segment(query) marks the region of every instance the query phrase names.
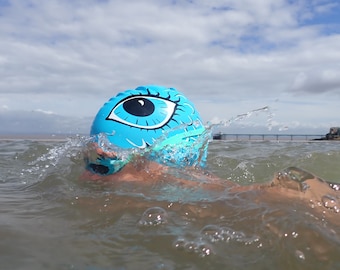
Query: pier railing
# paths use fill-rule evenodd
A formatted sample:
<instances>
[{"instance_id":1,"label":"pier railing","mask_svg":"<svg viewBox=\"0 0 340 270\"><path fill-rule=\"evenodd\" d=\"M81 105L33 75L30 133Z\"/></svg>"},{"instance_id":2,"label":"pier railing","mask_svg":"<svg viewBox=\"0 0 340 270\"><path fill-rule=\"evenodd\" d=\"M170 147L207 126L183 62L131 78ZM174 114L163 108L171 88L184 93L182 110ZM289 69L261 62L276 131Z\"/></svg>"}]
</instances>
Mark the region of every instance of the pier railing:
<instances>
[{"instance_id":1,"label":"pier railing","mask_svg":"<svg viewBox=\"0 0 340 270\"><path fill-rule=\"evenodd\" d=\"M278 141L282 140L283 141L296 141L307 140L305 141L311 140L320 139L325 137L325 135L321 135L317 134L318 135L306 134L233 134L223 133L219 133L213 135L214 140L251 140L264 141L266 140L271 141L275 140Z\"/></svg>"}]
</instances>

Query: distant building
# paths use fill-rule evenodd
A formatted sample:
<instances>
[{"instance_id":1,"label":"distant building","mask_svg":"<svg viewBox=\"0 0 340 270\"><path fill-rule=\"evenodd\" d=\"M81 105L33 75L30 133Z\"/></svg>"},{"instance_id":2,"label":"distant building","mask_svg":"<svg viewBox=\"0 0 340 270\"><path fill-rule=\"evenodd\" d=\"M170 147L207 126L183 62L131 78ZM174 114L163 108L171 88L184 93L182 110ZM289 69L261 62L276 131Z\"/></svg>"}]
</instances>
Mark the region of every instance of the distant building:
<instances>
[{"instance_id":1,"label":"distant building","mask_svg":"<svg viewBox=\"0 0 340 270\"><path fill-rule=\"evenodd\" d=\"M340 127L331 127L329 133L326 134L326 139L329 140L335 140L333 139L339 140L340 138Z\"/></svg>"}]
</instances>

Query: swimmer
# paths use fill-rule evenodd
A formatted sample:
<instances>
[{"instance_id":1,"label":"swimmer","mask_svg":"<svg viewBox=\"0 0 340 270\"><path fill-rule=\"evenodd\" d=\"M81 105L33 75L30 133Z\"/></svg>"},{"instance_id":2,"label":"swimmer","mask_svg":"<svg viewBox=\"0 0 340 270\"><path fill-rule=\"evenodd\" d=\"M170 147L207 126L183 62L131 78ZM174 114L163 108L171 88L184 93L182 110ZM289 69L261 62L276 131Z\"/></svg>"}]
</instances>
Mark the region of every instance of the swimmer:
<instances>
[{"instance_id":1,"label":"swimmer","mask_svg":"<svg viewBox=\"0 0 340 270\"><path fill-rule=\"evenodd\" d=\"M256 184L248 186L241 186L231 181L219 178L205 171L208 143L210 139L210 133L204 126L200 116L193 103L175 89L152 85L148 85L125 91L110 99L98 112L93 122L90 135L92 139L85 152L86 171L81 178L86 180L123 182L130 181L137 182L144 185L153 184L162 179L175 182L182 186L198 186L202 188L214 190L224 190L230 193L238 193L258 203L264 202L273 204L292 203L292 199L296 203L309 206L312 202L316 205L321 205L325 207L316 207L312 209L320 218L329 217L335 225L340 225L339 184L332 184L321 179L310 173L294 167L288 168L276 174L271 182L264 184ZM187 177L180 178L171 174L172 168L185 168Z\"/></svg>"},{"instance_id":2,"label":"swimmer","mask_svg":"<svg viewBox=\"0 0 340 270\"><path fill-rule=\"evenodd\" d=\"M145 179L141 172L148 167L148 179L155 177L167 170L167 167L179 168L194 167L204 167L207 155L207 143L210 138L194 105L184 95L173 88L149 85L140 87L120 93L115 97L110 99L98 112L93 122L90 135L93 140L89 145L85 158L87 172L91 179L135 181ZM137 166L137 160L144 164L141 168Z\"/></svg>"}]
</instances>

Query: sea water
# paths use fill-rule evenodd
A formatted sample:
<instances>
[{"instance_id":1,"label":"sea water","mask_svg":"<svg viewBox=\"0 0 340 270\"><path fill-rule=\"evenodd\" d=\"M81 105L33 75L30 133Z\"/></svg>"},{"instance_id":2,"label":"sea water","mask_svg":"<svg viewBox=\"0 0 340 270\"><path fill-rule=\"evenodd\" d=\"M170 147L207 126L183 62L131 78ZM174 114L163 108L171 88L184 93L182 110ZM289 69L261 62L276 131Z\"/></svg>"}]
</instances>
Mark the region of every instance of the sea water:
<instances>
[{"instance_id":1,"label":"sea water","mask_svg":"<svg viewBox=\"0 0 340 270\"><path fill-rule=\"evenodd\" d=\"M332 269L340 269L340 228L315 219L309 212L309 208L295 209L294 203L282 205L262 205L225 191L208 191L201 188L185 188L160 178L160 183L149 186L137 185L133 183L105 183L80 181L79 177L84 170L83 157L84 137L76 137L65 140L57 141L33 140L0 140L0 269L86 269L90 270L119 269ZM207 170L217 175L222 179L230 180L242 185L269 182L273 177L274 173L290 166L300 167L327 180L340 183L340 146L339 142L321 141L298 142L262 141L212 141L209 145ZM268 229L269 222L279 228L279 235ZM185 175L182 171L173 172L178 175Z\"/></svg>"}]
</instances>

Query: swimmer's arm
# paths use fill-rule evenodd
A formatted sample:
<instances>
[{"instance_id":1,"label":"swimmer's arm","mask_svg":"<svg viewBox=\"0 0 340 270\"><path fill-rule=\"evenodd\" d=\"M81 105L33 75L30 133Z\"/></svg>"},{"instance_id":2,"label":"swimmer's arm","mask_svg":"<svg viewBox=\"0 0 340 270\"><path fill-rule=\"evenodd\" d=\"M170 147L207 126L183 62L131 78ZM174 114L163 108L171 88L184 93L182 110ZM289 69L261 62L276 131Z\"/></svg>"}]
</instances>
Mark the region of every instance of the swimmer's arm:
<instances>
[{"instance_id":1,"label":"swimmer's arm","mask_svg":"<svg viewBox=\"0 0 340 270\"><path fill-rule=\"evenodd\" d=\"M226 192L226 199L235 196L244 200L250 200L259 205L265 204L280 209L282 205L292 205L292 207L306 207L307 210L317 217L326 217L330 223L340 226L340 219L337 210L339 206L337 203L340 197L340 191L333 185L305 171L295 168L289 168L278 173L274 177L272 181L264 184L256 184L245 186L240 186L230 181L224 180L212 175L204 175L206 181L198 181L202 180L202 174L198 171L192 170L193 176L199 177L197 181L181 178L176 177L169 173L169 168L158 163L141 161L128 164L119 172L112 175L104 176L96 175L87 171L83 175L83 180L96 180L104 182L109 182L114 185L124 182L134 182L138 185L149 185L152 189L152 185L163 184L159 182L169 182L184 188L191 188L193 192L200 189L204 189L213 191ZM199 207L188 204L184 208L193 214L201 217L218 215L222 212L216 207L205 212ZM149 206L144 202L140 202L135 204L128 204L133 208L146 208ZM328 198L335 198L327 208L322 207L325 196ZM220 199L217 204L223 208L224 202ZM311 202L320 207L310 208Z\"/></svg>"}]
</instances>

